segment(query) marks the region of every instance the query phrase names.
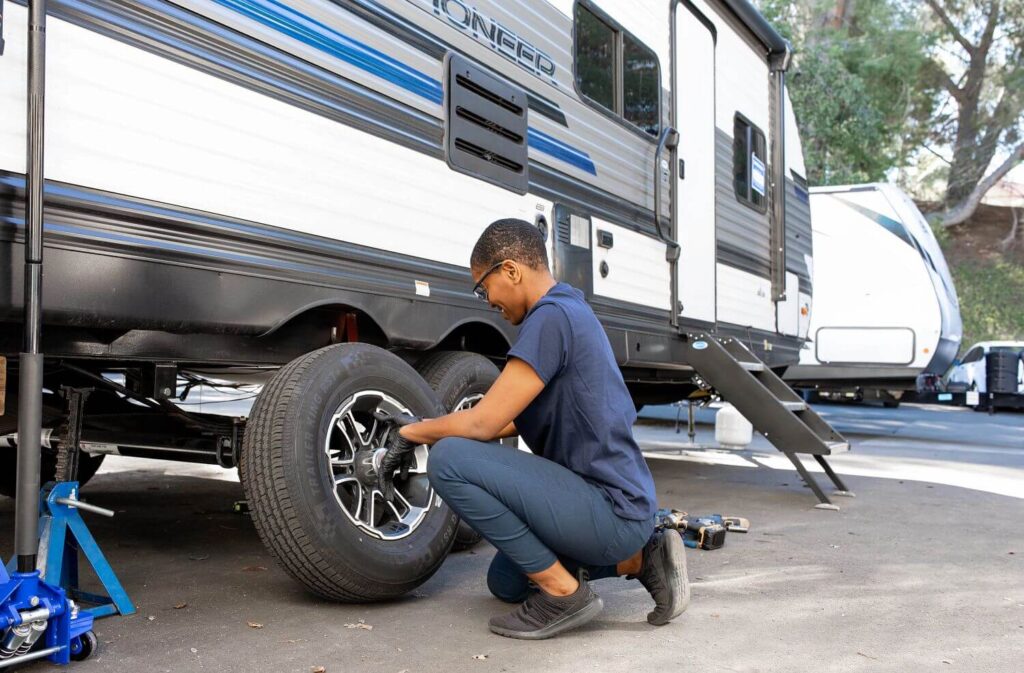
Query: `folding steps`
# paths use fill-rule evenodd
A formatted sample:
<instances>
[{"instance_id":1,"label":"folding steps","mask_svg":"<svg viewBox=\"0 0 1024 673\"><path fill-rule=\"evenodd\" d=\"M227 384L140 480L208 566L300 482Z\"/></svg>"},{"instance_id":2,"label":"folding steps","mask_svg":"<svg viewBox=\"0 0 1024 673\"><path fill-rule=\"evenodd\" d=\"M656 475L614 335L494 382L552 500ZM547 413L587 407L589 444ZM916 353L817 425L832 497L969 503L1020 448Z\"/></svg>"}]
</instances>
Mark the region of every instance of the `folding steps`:
<instances>
[{"instance_id":1,"label":"folding steps","mask_svg":"<svg viewBox=\"0 0 1024 673\"><path fill-rule=\"evenodd\" d=\"M796 454L809 454L815 459L838 490L833 495L853 496L826 461L826 456L849 450L849 443L803 401L801 397L739 341L729 338L719 340L707 334L686 334L686 346L688 362L707 386L714 388L744 416L762 434L793 463L801 477L819 499L819 509L837 509L804 466Z\"/></svg>"}]
</instances>

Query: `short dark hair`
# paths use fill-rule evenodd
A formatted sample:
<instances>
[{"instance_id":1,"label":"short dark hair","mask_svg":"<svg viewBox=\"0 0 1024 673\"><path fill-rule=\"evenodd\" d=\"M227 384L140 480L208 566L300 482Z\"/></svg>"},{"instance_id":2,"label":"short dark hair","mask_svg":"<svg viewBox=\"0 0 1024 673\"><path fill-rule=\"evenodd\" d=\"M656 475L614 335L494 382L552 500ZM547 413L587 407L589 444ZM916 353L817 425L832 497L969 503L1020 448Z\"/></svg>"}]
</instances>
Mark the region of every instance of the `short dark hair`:
<instances>
[{"instance_id":1,"label":"short dark hair","mask_svg":"<svg viewBox=\"0 0 1024 673\"><path fill-rule=\"evenodd\" d=\"M506 259L514 260L535 269L548 268L548 260L544 237L539 228L522 219L508 218L494 221L483 232L473 248L470 265L479 268L488 268Z\"/></svg>"}]
</instances>

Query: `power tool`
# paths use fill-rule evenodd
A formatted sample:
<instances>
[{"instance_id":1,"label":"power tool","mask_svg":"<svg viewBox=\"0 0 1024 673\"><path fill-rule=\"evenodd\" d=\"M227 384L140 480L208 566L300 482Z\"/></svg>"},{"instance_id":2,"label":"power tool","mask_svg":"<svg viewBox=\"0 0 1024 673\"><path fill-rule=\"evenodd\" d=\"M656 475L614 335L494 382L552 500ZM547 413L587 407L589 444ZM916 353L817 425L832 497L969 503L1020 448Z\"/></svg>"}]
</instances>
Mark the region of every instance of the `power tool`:
<instances>
[{"instance_id":1,"label":"power tool","mask_svg":"<svg viewBox=\"0 0 1024 673\"><path fill-rule=\"evenodd\" d=\"M684 543L688 547L709 550L718 549L724 545L727 531L745 533L749 531L750 523L748 519L736 516L725 516L717 514L703 516L697 515L690 515L683 511L672 509L662 509L657 512L658 528L676 530L683 538Z\"/></svg>"}]
</instances>

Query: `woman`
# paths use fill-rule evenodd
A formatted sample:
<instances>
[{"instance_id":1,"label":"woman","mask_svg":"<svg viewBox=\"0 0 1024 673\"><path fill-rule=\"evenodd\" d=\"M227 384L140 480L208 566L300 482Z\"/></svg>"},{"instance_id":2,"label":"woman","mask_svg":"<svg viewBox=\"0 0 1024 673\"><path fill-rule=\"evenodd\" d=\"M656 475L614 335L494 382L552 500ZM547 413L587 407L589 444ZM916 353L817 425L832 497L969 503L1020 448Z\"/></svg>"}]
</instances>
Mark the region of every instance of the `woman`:
<instances>
[{"instance_id":1,"label":"woman","mask_svg":"<svg viewBox=\"0 0 1024 673\"><path fill-rule=\"evenodd\" d=\"M678 534L655 532L656 499L653 478L631 433L636 412L603 329L581 292L551 277L542 233L528 222L506 218L490 224L473 249L470 266L476 295L502 312L503 317L521 328L502 373L476 407L430 420L390 417L401 426L379 468L382 492L391 494L390 478L418 444L433 445L427 465L431 485L461 517L499 550L488 571L488 587L497 598L522 604L512 613L490 619L490 629L500 635L528 639L549 638L591 620L604 606L586 580L625 575L642 581L657 605L647 618L651 624L662 625L680 614L690 601L683 544ZM518 434L532 450L528 454L491 441Z\"/></svg>"}]
</instances>

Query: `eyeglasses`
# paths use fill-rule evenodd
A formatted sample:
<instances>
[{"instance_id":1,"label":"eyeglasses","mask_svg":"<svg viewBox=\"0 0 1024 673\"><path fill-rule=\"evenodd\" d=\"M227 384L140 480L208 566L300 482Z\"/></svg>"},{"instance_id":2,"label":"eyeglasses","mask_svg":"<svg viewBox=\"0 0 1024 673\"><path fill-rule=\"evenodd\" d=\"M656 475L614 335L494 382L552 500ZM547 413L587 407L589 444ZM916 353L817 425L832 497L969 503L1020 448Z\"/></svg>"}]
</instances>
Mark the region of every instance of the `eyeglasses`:
<instances>
[{"instance_id":1,"label":"eyeglasses","mask_svg":"<svg viewBox=\"0 0 1024 673\"><path fill-rule=\"evenodd\" d=\"M481 277L477 283L473 286L473 293L476 297L485 302L488 302L488 294L486 289L483 285L484 280L492 273L503 265L505 260L502 260L490 267Z\"/></svg>"}]
</instances>

